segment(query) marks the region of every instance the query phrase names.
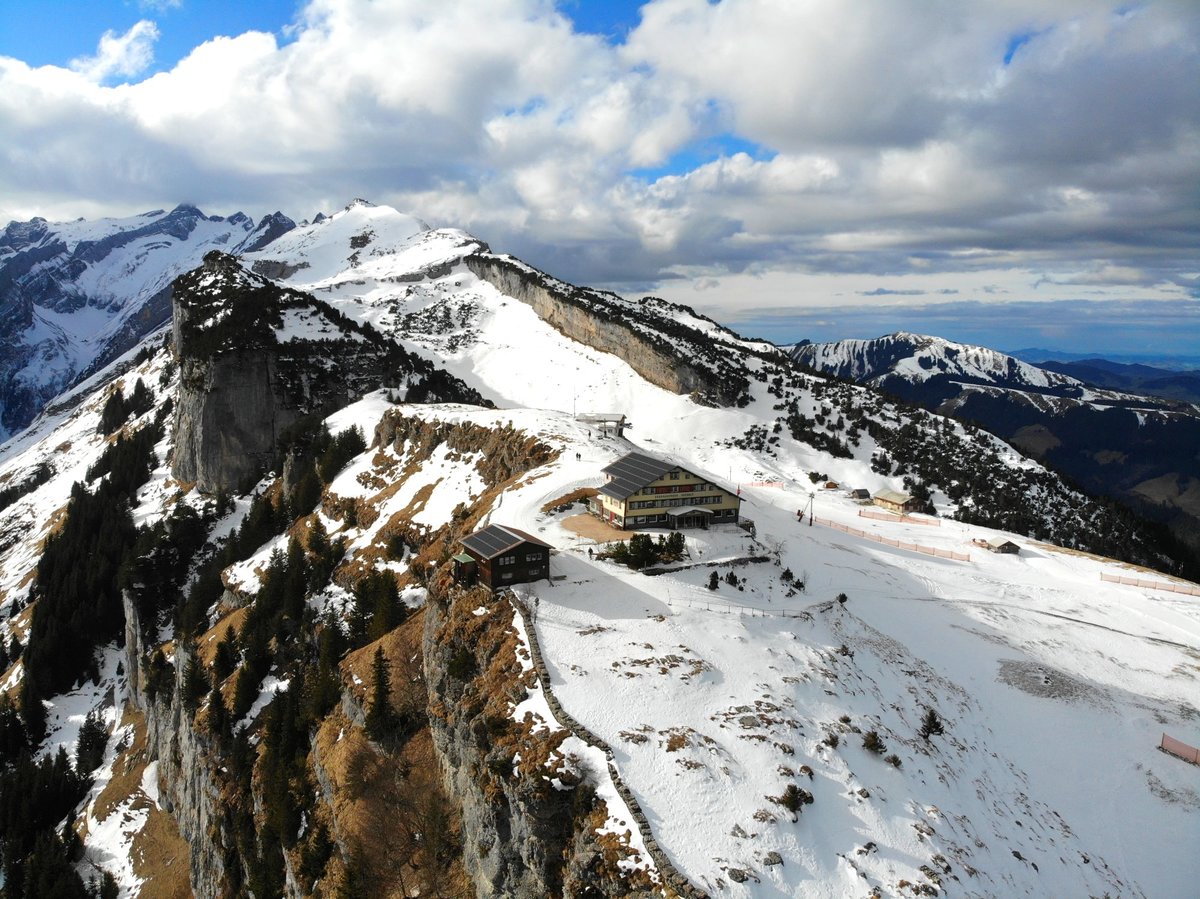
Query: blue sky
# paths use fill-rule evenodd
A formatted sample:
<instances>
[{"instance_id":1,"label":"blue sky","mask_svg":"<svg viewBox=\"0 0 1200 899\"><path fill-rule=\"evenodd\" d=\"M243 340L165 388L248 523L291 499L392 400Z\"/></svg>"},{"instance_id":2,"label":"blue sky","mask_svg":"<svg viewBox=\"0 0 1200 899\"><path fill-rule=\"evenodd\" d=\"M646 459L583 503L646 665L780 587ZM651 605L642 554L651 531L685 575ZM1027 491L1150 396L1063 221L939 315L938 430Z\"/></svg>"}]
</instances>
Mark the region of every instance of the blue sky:
<instances>
[{"instance_id":1,"label":"blue sky","mask_svg":"<svg viewBox=\"0 0 1200 899\"><path fill-rule=\"evenodd\" d=\"M293 21L298 5L291 0L191 0L145 3L131 0L0 0L0 53L20 59L32 65L66 65L72 60L95 52L99 36L108 31L124 33L140 20L149 19L156 23L160 36L155 46L155 60L147 75L170 68L200 43L218 35L235 35L250 30L271 31L283 38L283 29Z\"/></svg>"},{"instance_id":2,"label":"blue sky","mask_svg":"<svg viewBox=\"0 0 1200 899\"><path fill-rule=\"evenodd\" d=\"M841 336L904 327L997 345L1034 344L1113 352L1133 337L1200 353L1200 260L1200 4L1156 0L1130 5L1094 0L935 5L922 0L779 4L778 0L454 0L203 0L0 0L0 220L131 214L188 201L214 214L285 212L298 219L362 196L410 212L437 226L458 226L565 279L634 295L645 291L687 303L719 320L768 326L776 339Z\"/></svg>"}]
</instances>

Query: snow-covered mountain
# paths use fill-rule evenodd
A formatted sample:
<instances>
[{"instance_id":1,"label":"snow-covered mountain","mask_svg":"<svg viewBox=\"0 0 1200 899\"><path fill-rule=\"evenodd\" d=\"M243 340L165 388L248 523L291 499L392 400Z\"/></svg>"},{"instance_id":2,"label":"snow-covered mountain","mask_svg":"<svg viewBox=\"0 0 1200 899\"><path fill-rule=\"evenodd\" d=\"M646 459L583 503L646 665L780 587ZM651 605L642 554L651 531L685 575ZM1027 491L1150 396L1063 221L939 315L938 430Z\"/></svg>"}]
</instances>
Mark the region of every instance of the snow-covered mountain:
<instances>
[{"instance_id":1,"label":"snow-covered mountain","mask_svg":"<svg viewBox=\"0 0 1200 899\"><path fill-rule=\"evenodd\" d=\"M262 218L257 224L245 215L207 216L193 206L181 205L168 212L157 210L130 218L52 223L40 218L8 224L0 236L0 390L0 440L24 428L52 397L62 392L81 372L110 361L168 320L170 304L166 289L174 278L199 264L205 253L217 247L231 253L254 251L295 226L279 212Z\"/></svg>"},{"instance_id":2,"label":"snow-covered mountain","mask_svg":"<svg viewBox=\"0 0 1200 899\"><path fill-rule=\"evenodd\" d=\"M839 377L861 382L877 384L892 376L919 383L941 375L968 383L976 383L1016 389L1050 391L1060 395L1080 397L1084 396L1084 384L1071 377L1042 369L1000 352L983 347L957 343L937 337L897 332L874 339L850 339L820 344L802 343L792 348L793 358L810 368Z\"/></svg>"},{"instance_id":3,"label":"snow-covered mountain","mask_svg":"<svg viewBox=\"0 0 1200 899\"><path fill-rule=\"evenodd\" d=\"M46 583L75 589L62 561L66 541L103 533L96 560L126 539L109 583L87 583L89 597L114 588L116 619L95 614L94 655L74 653L66 688L45 692L43 755L91 744L85 716L95 710L106 734L92 783L50 825L81 834L83 879L108 870L124 896L237 893L301 896L353 888L408 895L795 896L1189 896L1200 872L1192 845L1200 810L1193 768L1156 750L1163 731L1195 745L1200 606L1183 581L1078 550L1155 556L1146 534L989 434L798 369L785 354L662 300L631 302L557 281L457 230L433 230L388 208L359 203L236 258L218 255L175 283L180 327L157 333L84 381L0 451L0 616L23 652L4 674L4 689L22 705L33 667L49 666ZM648 575L604 559L606 542L622 538L582 512L606 465L632 450L664 456L740 493L750 525L686 532L683 555ZM179 442L216 396L239 396L265 421L284 403L272 393L282 371L303 400L339 394L338 410L274 427L251 490L216 480L204 495L181 460L229 445ZM450 577L460 537L489 522L519 528L552 544L551 577L506 596L455 587ZM352 347L386 340L430 369L375 386L342 376ZM939 515L867 518L845 488L914 489ZM73 526L105 484L133 483L127 529L115 494L106 528ZM236 329L248 320L264 377L235 383ZM415 402L437 369L487 402ZM608 437L578 415L623 412L633 423L625 438ZM1017 541L1020 556L991 554L978 543L999 536ZM920 733L931 708L944 731ZM368 447L341 437L359 427ZM286 358L302 339L305 361Z\"/></svg>"},{"instance_id":4,"label":"snow-covered mountain","mask_svg":"<svg viewBox=\"0 0 1200 899\"><path fill-rule=\"evenodd\" d=\"M936 412L979 424L1098 495L1110 496L1140 514L1167 525L1180 546L1172 551L1177 558L1191 562L1192 577L1200 575L1200 491L1200 459L1191 449L1200 444L1200 406L1177 400L1130 393L1089 384L1067 374L1041 368L996 351L925 336L898 333L871 340L847 340L822 344L800 344L790 349L792 357L808 368L863 383Z\"/></svg>"}]
</instances>

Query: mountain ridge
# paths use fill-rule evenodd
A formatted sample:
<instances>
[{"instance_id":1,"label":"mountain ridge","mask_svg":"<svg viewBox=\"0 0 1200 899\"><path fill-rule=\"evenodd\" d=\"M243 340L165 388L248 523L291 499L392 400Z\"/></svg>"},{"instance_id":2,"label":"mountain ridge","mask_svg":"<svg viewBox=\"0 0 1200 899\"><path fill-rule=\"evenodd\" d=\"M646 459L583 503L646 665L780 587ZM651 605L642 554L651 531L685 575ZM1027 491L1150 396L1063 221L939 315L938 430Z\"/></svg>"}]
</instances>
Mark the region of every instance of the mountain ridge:
<instances>
[{"instance_id":1,"label":"mountain ridge","mask_svg":"<svg viewBox=\"0 0 1200 899\"><path fill-rule=\"evenodd\" d=\"M257 461L254 486L203 492L176 472L190 351L156 335L94 375L0 449L0 486L21 494L0 510L0 610L5 644L22 650L2 674L19 712L30 665L52 664L26 623L52 607L39 595L43 546L115 477L135 486L104 511L129 523L90 530L130 538L114 569L126 645L97 632L66 692L44 696L45 738L28 750L43 759L95 743L89 715L104 731L93 782L62 812L91 857L129 893L165 888L136 865L150 826L175 826L190 839L175 867L195 894L305 895L352 886L478 896L515 883L562 895L647 896L692 891L737 898L885 895L1179 895L1199 872L1187 838L1200 808L1188 770L1154 750L1162 729L1188 740L1197 721L1189 651L1200 631L1195 603L1153 585L1184 585L1166 573L1140 572L1148 588L1112 583L1129 565L1076 552L1088 548L1159 563L1153 536L980 429L887 400L875 390L804 372L782 353L662 300L630 301L564 283L453 229L416 230L410 217L360 204L240 260L224 254L182 276L180 330L212 334L197 360L237 352L238 294L260 292L253 343L269 349L305 335L307 364L334 373L349 360L339 339L383 340L456 378L492 403L409 403L397 383L348 393ZM621 566L573 517L607 465L631 451L660 454L741 495L743 524L685 532L683 557L653 577ZM553 545L552 579L496 595L455 585L452 559L462 536L489 522L518 527ZM881 520L862 516L847 487L909 489L938 514ZM602 434L576 417L586 411L623 412L633 424L624 438ZM1020 543L1019 556L993 555L974 542L998 535ZM648 835L689 886L674 886L643 839ZM944 725L941 735L919 733L930 709ZM637 354L616 352L623 334L644 341ZM686 362L700 385L666 374ZM1095 770L1113 772L1097 805Z\"/></svg>"}]
</instances>

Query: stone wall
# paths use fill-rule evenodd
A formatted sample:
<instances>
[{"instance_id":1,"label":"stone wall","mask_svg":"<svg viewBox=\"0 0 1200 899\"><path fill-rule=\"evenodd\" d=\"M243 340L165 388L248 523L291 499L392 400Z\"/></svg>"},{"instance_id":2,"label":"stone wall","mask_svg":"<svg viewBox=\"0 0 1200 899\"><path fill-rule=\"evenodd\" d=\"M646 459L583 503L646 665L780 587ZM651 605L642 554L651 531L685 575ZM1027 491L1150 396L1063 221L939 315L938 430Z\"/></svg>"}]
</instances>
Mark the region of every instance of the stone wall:
<instances>
[{"instance_id":1,"label":"stone wall","mask_svg":"<svg viewBox=\"0 0 1200 899\"><path fill-rule=\"evenodd\" d=\"M678 894L689 899L709 899L708 894L696 887L677 869L658 844L637 800L621 778L616 767L611 746L582 725L562 707L552 690L550 677L540 647L532 617L525 605L516 596L511 596L513 606L521 616L529 642L532 660L547 702L557 721L585 743L604 752L610 776L618 793L627 805L641 833L645 846L665 883Z\"/></svg>"}]
</instances>

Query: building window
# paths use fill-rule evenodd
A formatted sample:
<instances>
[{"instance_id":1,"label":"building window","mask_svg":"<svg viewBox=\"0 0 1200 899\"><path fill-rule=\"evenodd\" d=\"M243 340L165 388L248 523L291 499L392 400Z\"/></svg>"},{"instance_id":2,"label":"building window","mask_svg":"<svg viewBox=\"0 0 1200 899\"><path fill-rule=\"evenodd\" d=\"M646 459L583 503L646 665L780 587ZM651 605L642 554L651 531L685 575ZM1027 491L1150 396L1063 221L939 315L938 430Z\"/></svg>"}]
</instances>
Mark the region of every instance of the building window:
<instances>
[{"instance_id":1,"label":"building window","mask_svg":"<svg viewBox=\"0 0 1200 899\"><path fill-rule=\"evenodd\" d=\"M526 562L530 562L537 561L541 560L542 556L541 552L534 552L532 553L527 553L525 557Z\"/></svg>"},{"instance_id":2,"label":"building window","mask_svg":"<svg viewBox=\"0 0 1200 899\"><path fill-rule=\"evenodd\" d=\"M680 475L679 471L672 471L669 475L671 480L678 480Z\"/></svg>"},{"instance_id":3,"label":"building window","mask_svg":"<svg viewBox=\"0 0 1200 899\"><path fill-rule=\"evenodd\" d=\"M503 572L500 576L501 580L505 581L512 580L514 576L514 572Z\"/></svg>"},{"instance_id":4,"label":"building window","mask_svg":"<svg viewBox=\"0 0 1200 899\"><path fill-rule=\"evenodd\" d=\"M516 561L516 555L509 555L498 558L498 564L502 566L508 566L514 564Z\"/></svg>"}]
</instances>

